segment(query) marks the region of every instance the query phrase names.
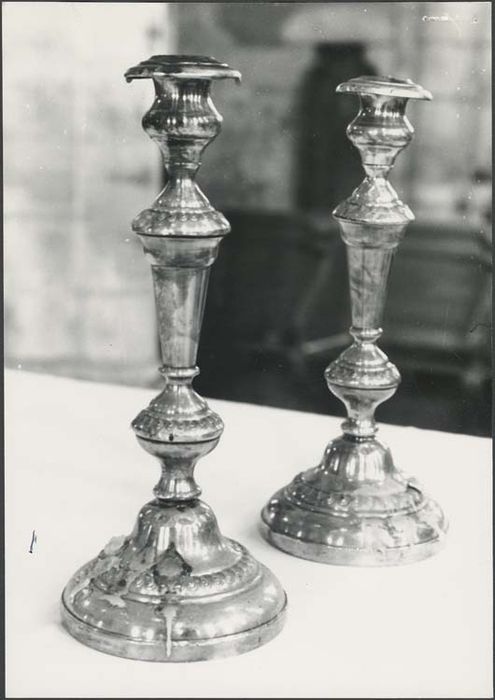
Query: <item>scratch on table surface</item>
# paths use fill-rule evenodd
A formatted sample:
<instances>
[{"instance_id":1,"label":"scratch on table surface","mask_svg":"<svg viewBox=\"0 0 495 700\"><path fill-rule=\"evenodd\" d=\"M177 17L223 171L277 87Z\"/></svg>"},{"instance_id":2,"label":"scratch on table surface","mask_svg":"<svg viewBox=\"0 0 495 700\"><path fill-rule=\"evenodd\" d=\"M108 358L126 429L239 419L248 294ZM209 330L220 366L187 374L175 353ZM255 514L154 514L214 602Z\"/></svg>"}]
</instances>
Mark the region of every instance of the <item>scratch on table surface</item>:
<instances>
[{"instance_id":1,"label":"scratch on table surface","mask_svg":"<svg viewBox=\"0 0 495 700\"><path fill-rule=\"evenodd\" d=\"M37 540L37 536L35 530L33 530L32 533L31 543L29 549L29 553L33 553L34 549L34 545L36 544Z\"/></svg>"}]
</instances>

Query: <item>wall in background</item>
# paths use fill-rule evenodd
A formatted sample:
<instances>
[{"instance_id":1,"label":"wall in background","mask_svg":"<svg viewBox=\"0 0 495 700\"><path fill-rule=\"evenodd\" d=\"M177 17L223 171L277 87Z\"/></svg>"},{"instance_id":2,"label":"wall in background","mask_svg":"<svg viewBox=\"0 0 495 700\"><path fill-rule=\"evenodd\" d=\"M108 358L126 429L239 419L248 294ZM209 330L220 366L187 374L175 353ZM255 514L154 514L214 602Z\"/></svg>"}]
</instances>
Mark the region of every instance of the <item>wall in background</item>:
<instances>
[{"instance_id":1,"label":"wall in background","mask_svg":"<svg viewBox=\"0 0 495 700\"><path fill-rule=\"evenodd\" d=\"M408 149L407 158L399 159L392 179L399 192L414 208L418 216L446 221L460 219L457 209L460 199L473 196L473 174L476 169L491 170L491 8L489 2L431 3L397 2L361 3L295 3L278 5L245 3L182 5L177 8L178 46L182 53L207 53L226 61L243 73L241 89L223 83L215 87L215 99L225 118L223 133L206 157L202 177L209 196L221 207L281 210L294 209L297 160L297 137L302 123L298 98L314 59L316 45L324 43L363 42L367 56L381 74L413 79L432 91L435 99L431 104L411 103L407 110L418 134Z\"/></svg>"},{"instance_id":2,"label":"wall in background","mask_svg":"<svg viewBox=\"0 0 495 700\"><path fill-rule=\"evenodd\" d=\"M5 307L6 359L11 365L86 377L135 382L145 381L156 364L156 336L149 267L130 228L131 219L153 199L159 183L159 155L140 127L141 117L152 102L152 90L147 80L126 85L124 71L156 50L174 52L174 38L166 4L62 3L4 3L3 13Z\"/></svg>"}]
</instances>

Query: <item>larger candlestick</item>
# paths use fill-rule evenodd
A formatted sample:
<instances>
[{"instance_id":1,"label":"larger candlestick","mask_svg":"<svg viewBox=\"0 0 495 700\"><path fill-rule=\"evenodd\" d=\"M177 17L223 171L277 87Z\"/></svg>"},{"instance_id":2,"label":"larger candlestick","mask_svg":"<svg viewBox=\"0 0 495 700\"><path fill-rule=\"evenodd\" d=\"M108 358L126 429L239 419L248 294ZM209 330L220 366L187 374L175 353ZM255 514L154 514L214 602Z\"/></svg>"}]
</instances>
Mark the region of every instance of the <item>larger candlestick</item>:
<instances>
[{"instance_id":1,"label":"larger candlestick","mask_svg":"<svg viewBox=\"0 0 495 700\"><path fill-rule=\"evenodd\" d=\"M343 240L347 247L352 313L352 345L326 369L325 376L329 389L346 405L348 416L342 426L344 434L329 444L319 466L299 474L289 485L275 494L262 512L262 530L268 540L280 549L300 557L332 564L377 565L412 562L434 554L442 543L448 525L439 506L425 495L418 483L402 474L395 465L390 452L376 437L375 408L395 393L400 381L399 371L375 344L382 332L381 325L388 276L393 255L413 214L399 199L387 178L397 155L412 139L413 130L404 112L408 99L430 100L432 94L412 82L388 78L362 77L338 85L337 92L359 94L360 111L347 130L348 137L359 150L366 176L361 185L332 213L340 226Z\"/></svg>"},{"instance_id":2,"label":"larger candlestick","mask_svg":"<svg viewBox=\"0 0 495 700\"><path fill-rule=\"evenodd\" d=\"M223 536L211 508L199 499L200 490L192 474L197 460L215 448L223 430L222 420L192 388L192 380L198 372L195 362L206 295L209 270L215 260L222 237L231 229L225 218L211 206L194 181L203 149L218 135L222 119L209 98L212 79L241 78L239 73L213 59L193 56L155 56L128 70L125 79L152 78L157 98L143 120L143 127L160 148L168 175L167 185L152 205L134 220L133 227L151 264L163 364L164 389L135 419L132 425L141 447L161 461L162 475L154 490L155 499L142 507L132 534L112 539L97 557L81 568L68 583L62 595L62 621L70 633L80 641L99 650L124 657L156 661L192 661L245 652L269 641L282 627L286 605L286 594L269 570L255 560L243 546Z\"/></svg>"}]
</instances>

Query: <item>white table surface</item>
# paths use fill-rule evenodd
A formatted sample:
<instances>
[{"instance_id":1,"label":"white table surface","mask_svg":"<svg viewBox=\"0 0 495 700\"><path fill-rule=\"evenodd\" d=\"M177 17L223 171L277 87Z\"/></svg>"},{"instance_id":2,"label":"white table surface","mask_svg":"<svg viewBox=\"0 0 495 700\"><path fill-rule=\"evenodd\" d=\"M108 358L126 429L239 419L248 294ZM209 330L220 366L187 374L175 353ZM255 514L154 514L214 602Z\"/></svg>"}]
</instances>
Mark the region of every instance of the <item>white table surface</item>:
<instances>
[{"instance_id":1,"label":"white table surface","mask_svg":"<svg viewBox=\"0 0 495 700\"><path fill-rule=\"evenodd\" d=\"M78 567L97 554L110 537L130 532L140 507L152 497L151 489L159 478L159 465L139 447L128 424L156 393L148 390L118 387L7 370L5 378L6 426L6 637L7 697L492 697L492 649L491 440L474 437L384 425L380 433L403 470L417 476L442 505L451 523L446 547L439 555L419 563L400 567L372 569L328 566L294 558L271 547L257 533L259 511L269 496L301 470L317 464L328 440L339 433L340 418L212 400L210 405L221 414L227 427L217 449L199 463L196 473L206 501L214 508L223 532L243 543L279 576L289 596L288 622L280 635L265 646L241 656L190 664L165 664L127 660L94 651L71 638L60 625L58 607L62 587ZM28 553L33 529L38 537L32 553Z\"/></svg>"}]
</instances>

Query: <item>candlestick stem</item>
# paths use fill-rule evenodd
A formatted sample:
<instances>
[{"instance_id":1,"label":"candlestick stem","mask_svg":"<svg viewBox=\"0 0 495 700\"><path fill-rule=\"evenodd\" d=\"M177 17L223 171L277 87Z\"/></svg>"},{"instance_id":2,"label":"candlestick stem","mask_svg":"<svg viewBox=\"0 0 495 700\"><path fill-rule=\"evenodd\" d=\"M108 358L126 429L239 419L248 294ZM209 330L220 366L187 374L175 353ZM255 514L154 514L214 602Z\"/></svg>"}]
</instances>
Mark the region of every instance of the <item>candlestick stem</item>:
<instances>
[{"instance_id":1,"label":"candlestick stem","mask_svg":"<svg viewBox=\"0 0 495 700\"><path fill-rule=\"evenodd\" d=\"M398 154L411 141L413 129L404 113L408 99L431 100L431 94L413 82L387 78L361 77L339 85L336 91L357 94L360 99L360 111L347 130L348 137L359 150L366 176L361 185L332 212L340 227L342 238L347 248L352 316L351 336L354 342L324 371L328 387L346 406L347 418L342 425L343 434L329 444L319 465L298 475L289 485L276 493L262 511L262 530L266 538L277 547L296 556L332 564L377 565L405 563L422 559L436 552L443 542L447 523L439 506L424 494L420 486L397 469L389 449L376 438L375 409L383 402L393 396L400 382L400 373L376 344L382 332L381 325L391 261L407 225L414 217L408 206L401 202L387 178Z\"/></svg>"},{"instance_id":2,"label":"candlestick stem","mask_svg":"<svg viewBox=\"0 0 495 700\"><path fill-rule=\"evenodd\" d=\"M273 574L238 543L223 536L210 506L198 499L201 492L193 474L197 461L215 448L223 431L223 421L191 387L197 372L196 359L207 289L209 271L217 256L221 240L231 229L224 216L213 208L194 180L203 150L219 133L222 119L210 99L211 80L240 77L239 73L213 59L194 56L155 56L126 71L126 79L152 78L155 88L155 101L143 119L143 128L160 147L168 177L166 186L150 207L137 216L132 225L151 264L162 358L163 390L131 423L141 446L160 461L162 475L154 489L155 498L141 509L131 535L115 538L94 559L80 569L68 583L62 595L62 619L69 632L80 641L99 650L120 656L151 661L195 661L245 652L270 640L283 626L287 596Z\"/></svg>"}]
</instances>

